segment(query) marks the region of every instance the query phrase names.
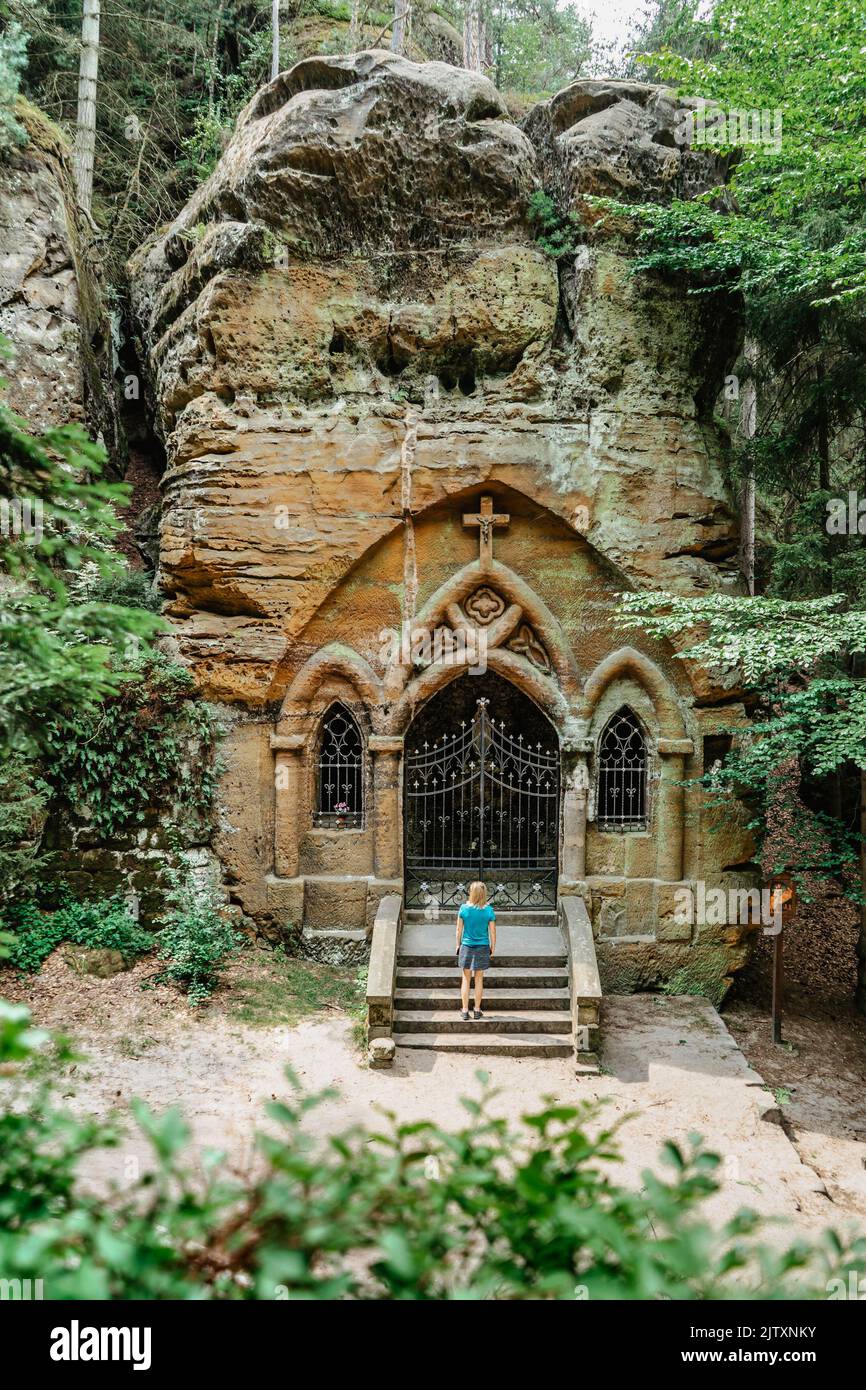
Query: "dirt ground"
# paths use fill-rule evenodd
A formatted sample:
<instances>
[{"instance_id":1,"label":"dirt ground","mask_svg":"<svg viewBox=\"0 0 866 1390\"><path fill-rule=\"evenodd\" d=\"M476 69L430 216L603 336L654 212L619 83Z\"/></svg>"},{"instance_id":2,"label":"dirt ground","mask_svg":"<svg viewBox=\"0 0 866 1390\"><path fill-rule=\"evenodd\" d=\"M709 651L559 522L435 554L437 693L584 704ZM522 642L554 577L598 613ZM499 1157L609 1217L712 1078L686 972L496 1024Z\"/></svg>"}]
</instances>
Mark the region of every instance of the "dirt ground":
<instances>
[{"instance_id":1,"label":"dirt ground","mask_svg":"<svg viewBox=\"0 0 866 1390\"><path fill-rule=\"evenodd\" d=\"M393 1070L370 1070L357 1044L357 1023L351 1015L358 990L352 973L284 961L266 952L250 951L233 964L227 983L204 1011L193 1011L171 988L140 989L153 967L143 963L110 981L74 975L59 957L50 958L40 975L18 983L9 972L2 991L31 1005L36 1022L71 1035L86 1055L64 1078L64 1097L72 1108L103 1115L139 1096L158 1109L179 1104L192 1125L195 1149L219 1148L241 1167L254 1161L254 1141L267 1099L286 1093L285 1066L290 1064L311 1091L333 1086L341 1096L314 1111L309 1125L318 1133L333 1133L355 1122L379 1126L383 1107L406 1120L427 1117L451 1127L467 1122L459 1097L479 1092L475 1071L484 1067L498 1093L491 1108L514 1119L551 1099L596 1099L603 1103L599 1124L622 1118L620 1180L638 1187L645 1168L659 1168L659 1150L668 1137L685 1144L697 1132L723 1158L722 1187L707 1212L718 1222L745 1205L786 1223L766 1236L780 1241L827 1227L866 1226L866 1103L862 1089L864 1030L856 1035L860 1053L835 1056L831 1069L832 1036L791 1021L788 1032L797 1049L772 1057L766 1047L767 1022L758 1005L736 1001L728 1014L735 1037L708 1001L691 996L614 996L605 1000L603 1070L597 1077L576 1077L569 1059L469 1058L417 1051L399 1053ZM133 1132L121 1148L99 1155L87 1167L88 1182L122 1181L147 1161L147 1146ZM815 1069L815 1037L830 1050Z\"/></svg>"},{"instance_id":2,"label":"dirt ground","mask_svg":"<svg viewBox=\"0 0 866 1390\"><path fill-rule=\"evenodd\" d=\"M783 951L785 985L781 1047L771 1041L771 940L763 937L748 968L736 982L722 1015L743 1052L781 1099L780 1109L784 1127L804 1162L820 1172L835 1207L866 1217L866 1019L855 1011L857 919L852 911L841 911L821 933L805 918L786 926Z\"/></svg>"}]
</instances>

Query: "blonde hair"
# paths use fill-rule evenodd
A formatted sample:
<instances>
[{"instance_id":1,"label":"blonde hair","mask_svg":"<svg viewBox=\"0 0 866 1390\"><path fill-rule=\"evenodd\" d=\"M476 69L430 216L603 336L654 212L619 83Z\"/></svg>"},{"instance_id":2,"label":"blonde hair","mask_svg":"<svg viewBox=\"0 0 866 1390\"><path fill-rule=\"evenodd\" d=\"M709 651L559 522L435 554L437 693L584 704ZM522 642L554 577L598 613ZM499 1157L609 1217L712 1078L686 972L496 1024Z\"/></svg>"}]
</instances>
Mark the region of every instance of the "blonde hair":
<instances>
[{"instance_id":1,"label":"blonde hair","mask_svg":"<svg viewBox=\"0 0 866 1390\"><path fill-rule=\"evenodd\" d=\"M482 907L486 905L488 900L488 893L485 884L480 881L476 881L470 884L468 896L468 903L473 906Z\"/></svg>"}]
</instances>

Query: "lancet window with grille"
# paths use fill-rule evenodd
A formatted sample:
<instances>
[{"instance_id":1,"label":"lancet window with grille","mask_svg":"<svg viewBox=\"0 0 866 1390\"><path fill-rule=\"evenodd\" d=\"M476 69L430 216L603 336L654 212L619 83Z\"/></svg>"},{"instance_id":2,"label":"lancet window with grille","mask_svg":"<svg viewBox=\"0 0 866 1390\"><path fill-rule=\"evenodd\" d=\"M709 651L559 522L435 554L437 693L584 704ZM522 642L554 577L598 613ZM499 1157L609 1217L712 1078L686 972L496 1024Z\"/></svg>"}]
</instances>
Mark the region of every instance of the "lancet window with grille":
<instances>
[{"instance_id":1,"label":"lancet window with grille","mask_svg":"<svg viewBox=\"0 0 866 1390\"><path fill-rule=\"evenodd\" d=\"M316 808L314 814L314 824L321 828L337 827L362 828L364 824L364 751L362 736L355 720L349 710L338 702L329 708L322 723L316 771Z\"/></svg>"},{"instance_id":2,"label":"lancet window with grille","mask_svg":"<svg viewBox=\"0 0 866 1390\"><path fill-rule=\"evenodd\" d=\"M602 734L599 746L599 765L596 819L599 829L606 831L638 831L647 829L647 782L648 760L646 743L639 722L630 709L623 707L610 718Z\"/></svg>"}]
</instances>

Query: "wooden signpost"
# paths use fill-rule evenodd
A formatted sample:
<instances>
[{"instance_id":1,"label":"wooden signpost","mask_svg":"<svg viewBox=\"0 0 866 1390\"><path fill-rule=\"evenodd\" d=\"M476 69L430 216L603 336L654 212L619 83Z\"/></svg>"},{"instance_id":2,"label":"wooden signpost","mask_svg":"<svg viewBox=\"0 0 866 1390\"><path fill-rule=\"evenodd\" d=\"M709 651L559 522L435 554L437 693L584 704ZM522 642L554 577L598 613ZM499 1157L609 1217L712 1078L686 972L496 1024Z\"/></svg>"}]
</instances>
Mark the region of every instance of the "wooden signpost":
<instances>
[{"instance_id":1,"label":"wooden signpost","mask_svg":"<svg viewBox=\"0 0 866 1390\"><path fill-rule=\"evenodd\" d=\"M796 910L796 889L790 874L784 873L774 878L770 899L770 909L773 920L773 927L764 929L773 933L773 962L772 985L772 1037L775 1044L782 1044L783 976L783 929L792 919Z\"/></svg>"}]
</instances>

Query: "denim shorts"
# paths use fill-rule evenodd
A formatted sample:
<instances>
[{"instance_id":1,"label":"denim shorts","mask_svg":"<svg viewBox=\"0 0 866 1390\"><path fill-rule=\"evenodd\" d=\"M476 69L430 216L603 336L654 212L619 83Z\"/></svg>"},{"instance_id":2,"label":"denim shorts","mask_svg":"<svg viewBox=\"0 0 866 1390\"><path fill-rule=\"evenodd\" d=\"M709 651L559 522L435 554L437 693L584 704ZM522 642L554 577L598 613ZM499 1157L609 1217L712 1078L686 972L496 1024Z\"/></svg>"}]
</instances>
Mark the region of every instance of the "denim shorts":
<instances>
[{"instance_id":1,"label":"denim shorts","mask_svg":"<svg viewBox=\"0 0 866 1390\"><path fill-rule=\"evenodd\" d=\"M458 964L460 969L470 969L480 971L486 971L490 965L490 945L477 945L479 946L460 944Z\"/></svg>"}]
</instances>

